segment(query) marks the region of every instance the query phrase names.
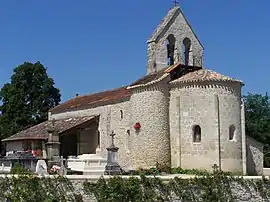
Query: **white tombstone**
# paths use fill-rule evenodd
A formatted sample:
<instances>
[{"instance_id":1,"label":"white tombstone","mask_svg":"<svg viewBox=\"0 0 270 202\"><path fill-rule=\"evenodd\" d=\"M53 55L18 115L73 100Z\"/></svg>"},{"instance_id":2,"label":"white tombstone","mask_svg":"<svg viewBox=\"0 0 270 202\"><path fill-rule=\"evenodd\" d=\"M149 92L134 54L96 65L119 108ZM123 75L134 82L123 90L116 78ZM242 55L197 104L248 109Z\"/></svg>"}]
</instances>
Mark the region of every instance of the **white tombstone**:
<instances>
[{"instance_id":1,"label":"white tombstone","mask_svg":"<svg viewBox=\"0 0 270 202\"><path fill-rule=\"evenodd\" d=\"M4 163L2 163L0 171L3 172L4 172L4 167L5 169Z\"/></svg>"},{"instance_id":2,"label":"white tombstone","mask_svg":"<svg viewBox=\"0 0 270 202\"><path fill-rule=\"evenodd\" d=\"M60 161L60 165L59 174L62 175L66 175L67 173L67 171L65 167L64 162L63 156L61 156Z\"/></svg>"},{"instance_id":3,"label":"white tombstone","mask_svg":"<svg viewBox=\"0 0 270 202\"><path fill-rule=\"evenodd\" d=\"M48 173L47 169L47 165L45 161L43 160L38 160L37 164L36 165L36 173L39 175L47 175Z\"/></svg>"}]
</instances>

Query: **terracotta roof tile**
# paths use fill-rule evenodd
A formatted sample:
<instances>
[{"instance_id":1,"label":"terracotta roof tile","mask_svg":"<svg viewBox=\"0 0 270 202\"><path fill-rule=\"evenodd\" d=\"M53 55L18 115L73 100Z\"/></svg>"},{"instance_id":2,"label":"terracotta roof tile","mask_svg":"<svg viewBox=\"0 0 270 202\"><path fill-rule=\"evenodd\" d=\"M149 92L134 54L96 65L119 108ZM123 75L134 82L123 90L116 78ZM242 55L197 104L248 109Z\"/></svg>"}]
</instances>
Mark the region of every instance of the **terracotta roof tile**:
<instances>
[{"instance_id":1,"label":"terracotta roof tile","mask_svg":"<svg viewBox=\"0 0 270 202\"><path fill-rule=\"evenodd\" d=\"M207 69L201 69L196 71L190 72L173 81L171 81L171 83L175 83L179 82L183 83L192 82L209 81L224 81L237 82L242 83L242 81L226 76L211 70Z\"/></svg>"},{"instance_id":2,"label":"terracotta roof tile","mask_svg":"<svg viewBox=\"0 0 270 202\"><path fill-rule=\"evenodd\" d=\"M10 137L3 140L1 140L5 142L10 141L32 139L30 140L41 139L46 139L48 138L48 134L47 130L50 126L51 128L52 121L46 121L37 125L27 129L19 132ZM67 119L57 120L55 122L55 128L59 131L59 135L60 134L72 128L80 126L82 124L94 119L94 115L89 117L71 118Z\"/></svg>"},{"instance_id":3,"label":"terracotta roof tile","mask_svg":"<svg viewBox=\"0 0 270 202\"><path fill-rule=\"evenodd\" d=\"M50 110L53 114L66 112L67 111L71 111L85 109L91 107L92 105L105 103L110 102L117 101L121 99L129 98L130 96L130 92L126 87L122 87L120 88L106 91L92 94L83 96L79 96L75 98L69 100L61 104Z\"/></svg>"}]
</instances>

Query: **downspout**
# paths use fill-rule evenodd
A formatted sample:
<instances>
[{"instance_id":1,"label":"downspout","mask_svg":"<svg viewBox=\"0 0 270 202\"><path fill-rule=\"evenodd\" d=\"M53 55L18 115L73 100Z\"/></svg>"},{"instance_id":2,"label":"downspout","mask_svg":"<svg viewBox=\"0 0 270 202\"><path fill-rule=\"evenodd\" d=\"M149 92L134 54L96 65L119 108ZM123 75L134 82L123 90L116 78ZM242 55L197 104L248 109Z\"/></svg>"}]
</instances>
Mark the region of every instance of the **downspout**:
<instances>
[{"instance_id":1,"label":"downspout","mask_svg":"<svg viewBox=\"0 0 270 202\"><path fill-rule=\"evenodd\" d=\"M220 130L221 132L220 127L220 115L219 102L219 98L217 94L215 96L216 105L217 117L218 126L217 124L218 134L218 163L219 169L221 172L221 134Z\"/></svg>"}]
</instances>

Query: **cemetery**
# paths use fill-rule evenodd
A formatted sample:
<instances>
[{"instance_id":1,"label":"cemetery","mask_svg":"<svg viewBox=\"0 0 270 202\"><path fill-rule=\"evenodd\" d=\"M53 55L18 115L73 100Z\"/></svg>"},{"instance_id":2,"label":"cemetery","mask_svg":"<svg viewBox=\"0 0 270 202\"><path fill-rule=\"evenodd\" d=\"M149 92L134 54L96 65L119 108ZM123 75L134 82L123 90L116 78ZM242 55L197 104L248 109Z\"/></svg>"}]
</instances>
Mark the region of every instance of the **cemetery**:
<instances>
[{"instance_id":1,"label":"cemetery","mask_svg":"<svg viewBox=\"0 0 270 202\"><path fill-rule=\"evenodd\" d=\"M83 155L80 157L68 159L54 155L52 166L49 170L46 161L37 158L29 154L12 155L4 161L2 161L2 172L6 169L5 175L0 175L0 198L5 198L12 201L18 196L24 201L40 201L47 197L47 201L114 201L146 201L150 199L153 201L177 201L181 202L188 201L258 201L265 201L270 200L270 180L269 176L241 176L231 173L222 172L215 163L212 167L212 173L206 171L163 168L158 165L154 168L147 170L141 170L125 172L119 165L117 161L118 151L119 148L114 144L114 136L116 135L113 131L110 136L111 138L111 143L107 150L107 159L100 158L96 155ZM78 171L76 173L68 173L68 170ZM57 140L57 138L53 138L50 140ZM10 165L6 164L9 160Z\"/></svg>"},{"instance_id":2,"label":"cemetery","mask_svg":"<svg viewBox=\"0 0 270 202\"><path fill-rule=\"evenodd\" d=\"M39 115L34 118L36 122L15 133L8 131L1 141L6 152L0 159L0 200L16 202L33 201L74 201L78 202L121 201L126 202L135 201L172 201L187 202L191 201L222 202L228 201L245 202L270 201L270 168L264 168L264 145L246 132L245 101L242 94L243 81L226 76L204 67L204 48L175 0L175 5L164 18L147 41L147 74L126 86L114 89L73 98L62 103L58 103L46 112L46 120L38 122Z\"/></svg>"}]
</instances>

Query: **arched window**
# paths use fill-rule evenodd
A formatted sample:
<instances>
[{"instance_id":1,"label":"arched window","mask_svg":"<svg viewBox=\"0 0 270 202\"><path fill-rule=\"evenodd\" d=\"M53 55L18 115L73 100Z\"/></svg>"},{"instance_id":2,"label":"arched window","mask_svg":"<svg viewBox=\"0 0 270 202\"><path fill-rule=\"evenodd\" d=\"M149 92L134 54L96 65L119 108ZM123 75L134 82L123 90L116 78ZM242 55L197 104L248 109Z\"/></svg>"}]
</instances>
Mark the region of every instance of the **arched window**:
<instances>
[{"instance_id":1,"label":"arched window","mask_svg":"<svg viewBox=\"0 0 270 202\"><path fill-rule=\"evenodd\" d=\"M183 45L182 52L183 56L182 54L183 61L186 67L187 66L188 66L190 62L189 60L190 60L191 44L191 40L189 38L185 38L183 41Z\"/></svg>"},{"instance_id":2,"label":"arched window","mask_svg":"<svg viewBox=\"0 0 270 202\"><path fill-rule=\"evenodd\" d=\"M201 127L199 125L195 125L193 128L193 142L197 142L195 143L201 142Z\"/></svg>"},{"instance_id":3,"label":"arched window","mask_svg":"<svg viewBox=\"0 0 270 202\"><path fill-rule=\"evenodd\" d=\"M174 63L174 57L175 43L176 41L174 35L170 34L172 35L169 35L166 41L167 53L167 61L169 66L173 65Z\"/></svg>"},{"instance_id":4,"label":"arched window","mask_svg":"<svg viewBox=\"0 0 270 202\"><path fill-rule=\"evenodd\" d=\"M229 140L233 140L235 135L235 131L236 129L234 125L231 125L229 128Z\"/></svg>"},{"instance_id":5,"label":"arched window","mask_svg":"<svg viewBox=\"0 0 270 202\"><path fill-rule=\"evenodd\" d=\"M123 118L123 110L120 110L120 120L124 119Z\"/></svg>"}]
</instances>

